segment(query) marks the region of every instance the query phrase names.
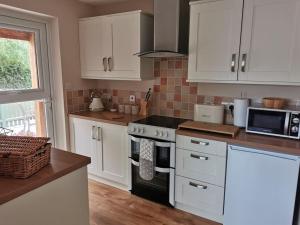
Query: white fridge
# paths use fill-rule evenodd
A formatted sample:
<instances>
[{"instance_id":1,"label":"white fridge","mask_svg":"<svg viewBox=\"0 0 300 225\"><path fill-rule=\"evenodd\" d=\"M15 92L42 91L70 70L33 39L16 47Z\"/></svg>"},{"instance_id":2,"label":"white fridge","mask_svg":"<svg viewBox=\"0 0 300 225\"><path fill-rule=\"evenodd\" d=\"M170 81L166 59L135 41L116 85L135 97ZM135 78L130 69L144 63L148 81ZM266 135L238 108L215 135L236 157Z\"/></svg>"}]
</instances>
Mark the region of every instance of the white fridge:
<instances>
[{"instance_id":1,"label":"white fridge","mask_svg":"<svg viewBox=\"0 0 300 225\"><path fill-rule=\"evenodd\" d=\"M290 155L274 153L265 151L235 146L229 146L228 152L227 173L225 194L224 225L293 225L293 220L294 210L298 179L299 167L299 157Z\"/></svg>"}]
</instances>

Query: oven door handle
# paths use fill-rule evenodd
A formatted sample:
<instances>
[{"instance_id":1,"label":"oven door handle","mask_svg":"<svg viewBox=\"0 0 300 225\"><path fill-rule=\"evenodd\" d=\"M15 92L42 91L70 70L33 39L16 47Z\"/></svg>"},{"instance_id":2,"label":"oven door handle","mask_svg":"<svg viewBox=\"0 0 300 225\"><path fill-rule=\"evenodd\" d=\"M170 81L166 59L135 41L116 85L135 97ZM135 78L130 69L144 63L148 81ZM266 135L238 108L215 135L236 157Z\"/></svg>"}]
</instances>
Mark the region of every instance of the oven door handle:
<instances>
[{"instance_id":1,"label":"oven door handle","mask_svg":"<svg viewBox=\"0 0 300 225\"><path fill-rule=\"evenodd\" d=\"M136 166L139 167L140 164L138 164L140 163L136 161L132 159L131 158L131 163Z\"/></svg>"},{"instance_id":2,"label":"oven door handle","mask_svg":"<svg viewBox=\"0 0 300 225\"><path fill-rule=\"evenodd\" d=\"M159 142L155 141L155 146L160 147L170 148L172 145L172 143L168 142ZM137 138L133 136L130 136L130 139L135 142L138 143L140 143L141 139L142 138Z\"/></svg>"},{"instance_id":3,"label":"oven door handle","mask_svg":"<svg viewBox=\"0 0 300 225\"><path fill-rule=\"evenodd\" d=\"M135 142L138 143L140 143L141 139L139 138L133 137L135 136L130 136L130 139Z\"/></svg>"},{"instance_id":4,"label":"oven door handle","mask_svg":"<svg viewBox=\"0 0 300 225\"><path fill-rule=\"evenodd\" d=\"M157 172L162 173L170 173L170 168L165 168L156 167L153 169Z\"/></svg>"},{"instance_id":5,"label":"oven door handle","mask_svg":"<svg viewBox=\"0 0 300 225\"><path fill-rule=\"evenodd\" d=\"M157 172L162 173L170 173L170 168L166 168L156 167L153 169ZM131 158L131 163L135 166L139 167L140 165L140 163L132 159Z\"/></svg>"},{"instance_id":6,"label":"oven door handle","mask_svg":"<svg viewBox=\"0 0 300 225\"><path fill-rule=\"evenodd\" d=\"M155 146L159 147L170 148L171 148L172 143L166 142L155 142Z\"/></svg>"}]
</instances>

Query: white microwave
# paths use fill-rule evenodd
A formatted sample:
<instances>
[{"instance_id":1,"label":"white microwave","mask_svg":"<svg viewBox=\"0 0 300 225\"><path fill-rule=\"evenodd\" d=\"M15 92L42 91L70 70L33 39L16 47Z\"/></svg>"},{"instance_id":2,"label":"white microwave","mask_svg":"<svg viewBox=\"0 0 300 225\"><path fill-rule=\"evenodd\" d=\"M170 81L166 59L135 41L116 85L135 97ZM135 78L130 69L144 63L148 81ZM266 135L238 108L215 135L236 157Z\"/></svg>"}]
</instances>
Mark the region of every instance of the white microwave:
<instances>
[{"instance_id":1,"label":"white microwave","mask_svg":"<svg viewBox=\"0 0 300 225\"><path fill-rule=\"evenodd\" d=\"M286 110L277 109L248 107L247 117L246 132L251 133L262 134L266 135L283 137L295 139L300 139L300 131L299 127L300 123L300 111Z\"/></svg>"}]
</instances>

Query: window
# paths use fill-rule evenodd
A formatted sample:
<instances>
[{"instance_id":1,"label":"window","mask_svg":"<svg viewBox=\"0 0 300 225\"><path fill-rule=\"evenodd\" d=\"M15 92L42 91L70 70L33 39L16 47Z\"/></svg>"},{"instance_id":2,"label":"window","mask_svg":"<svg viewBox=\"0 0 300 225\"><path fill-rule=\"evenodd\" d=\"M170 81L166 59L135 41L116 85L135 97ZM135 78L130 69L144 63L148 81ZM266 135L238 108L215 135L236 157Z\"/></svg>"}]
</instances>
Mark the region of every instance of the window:
<instances>
[{"instance_id":1,"label":"window","mask_svg":"<svg viewBox=\"0 0 300 225\"><path fill-rule=\"evenodd\" d=\"M25 32L13 30L12 29L0 28L0 89L1 91L16 90L29 89L38 88L38 82L36 65L34 33L30 32Z\"/></svg>"},{"instance_id":2,"label":"window","mask_svg":"<svg viewBox=\"0 0 300 225\"><path fill-rule=\"evenodd\" d=\"M13 135L32 136L46 136L53 137L52 118L51 105L50 78L48 57L47 34L47 27L45 23L10 17L8 16L0 16L0 127L12 130Z\"/></svg>"},{"instance_id":3,"label":"window","mask_svg":"<svg viewBox=\"0 0 300 225\"><path fill-rule=\"evenodd\" d=\"M4 104L0 105L0 127L10 130L12 135L25 136L47 136L46 126L45 111L45 105L43 101L29 101L27 102L23 102Z\"/></svg>"}]
</instances>

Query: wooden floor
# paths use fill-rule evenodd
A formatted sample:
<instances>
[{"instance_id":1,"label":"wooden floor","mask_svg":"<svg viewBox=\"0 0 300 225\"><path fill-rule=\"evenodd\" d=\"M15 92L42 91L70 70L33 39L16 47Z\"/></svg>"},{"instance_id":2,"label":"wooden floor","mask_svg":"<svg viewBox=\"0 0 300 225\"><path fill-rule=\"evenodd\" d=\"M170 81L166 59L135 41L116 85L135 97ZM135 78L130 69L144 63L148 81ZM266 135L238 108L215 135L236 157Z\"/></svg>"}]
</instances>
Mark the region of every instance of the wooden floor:
<instances>
[{"instance_id":1,"label":"wooden floor","mask_svg":"<svg viewBox=\"0 0 300 225\"><path fill-rule=\"evenodd\" d=\"M218 223L214 223L209 221L176 209L169 208L138 197L124 191L92 181L90 181L89 184L90 211L91 225L219 225Z\"/></svg>"}]
</instances>

